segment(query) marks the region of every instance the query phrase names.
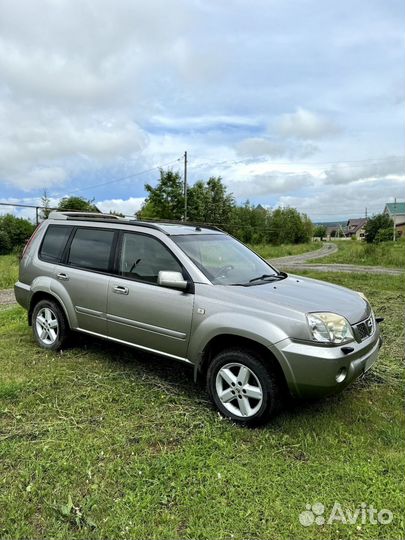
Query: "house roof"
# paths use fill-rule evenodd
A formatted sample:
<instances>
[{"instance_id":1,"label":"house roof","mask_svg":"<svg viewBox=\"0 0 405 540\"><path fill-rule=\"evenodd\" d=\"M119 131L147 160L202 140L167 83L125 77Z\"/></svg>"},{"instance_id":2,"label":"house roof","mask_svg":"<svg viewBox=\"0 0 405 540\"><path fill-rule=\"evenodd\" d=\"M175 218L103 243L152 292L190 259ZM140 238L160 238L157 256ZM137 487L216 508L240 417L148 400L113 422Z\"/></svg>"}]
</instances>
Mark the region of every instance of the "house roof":
<instances>
[{"instance_id":1,"label":"house roof","mask_svg":"<svg viewBox=\"0 0 405 540\"><path fill-rule=\"evenodd\" d=\"M405 214L405 202L397 202L395 203L386 203L385 208L386 209L388 210L391 215L404 214Z\"/></svg>"},{"instance_id":2,"label":"house roof","mask_svg":"<svg viewBox=\"0 0 405 540\"><path fill-rule=\"evenodd\" d=\"M353 233L355 233L367 223L367 219L365 218L358 218L356 219L349 219L347 223L348 232Z\"/></svg>"}]
</instances>

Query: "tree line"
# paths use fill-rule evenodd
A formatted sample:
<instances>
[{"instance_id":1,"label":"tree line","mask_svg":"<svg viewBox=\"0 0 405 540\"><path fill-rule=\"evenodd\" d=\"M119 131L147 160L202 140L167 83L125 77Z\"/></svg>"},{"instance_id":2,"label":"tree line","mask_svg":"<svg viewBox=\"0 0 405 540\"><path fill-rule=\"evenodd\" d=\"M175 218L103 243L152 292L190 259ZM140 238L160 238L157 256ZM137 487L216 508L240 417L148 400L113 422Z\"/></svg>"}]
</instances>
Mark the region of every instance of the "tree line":
<instances>
[{"instance_id":1,"label":"tree line","mask_svg":"<svg viewBox=\"0 0 405 540\"><path fill-rule=\"evenodd\" d=\"M194 223L215 225L236 237L245 243L256 244L295 244L309 242L314 235L322 239L326 234L326 227L322 225L314 226L308 216L291 207L271 209L252 204L248 201L241 205L237 205L235 199L223 183L221 177L210 177L207 181L199 180L187 189L187 222ZM155 187L149 184L145 184L147 196L143 205L136 217L143 220L157 220L180 221L184 220L185 206L185 198L183 180L178 172L161 169L159 181ZM33 231L35 226L28 220L8 214L0 217L0 255L20 250ZM365 235L367 243L376 243L392 239L393 222L391 218L383 213L368 219ZM96 212L100 211L94 203L94 199L90 200L77 196L61 198L56 209L62 211L72 210ZM42 206L40 213L41 219L46 219L51 211L49 199L45 192L41 200ZM122 213L109 211L110 213L123 217Z\"/></svg>"},{"instance_id":2,"label":"tree line","mask_svg":"<svg viewBox=\"0 0 405 540\"><path fill-rule=\"evenodd\" d=\"M276 245L286 243L301 243L310 241L313 234L313 224L307 215L301 214L294 208L278 208L273 210L257 205L253 205L248 201L241 205L237 205L233 195L228 192L220 177L210 177L207 181L199 180L187 189L187 221L193 223L201 223L215 225L238 238L245 243L270 243ZM160 170L160 177L156 187L145 183L145 189L148 195L138 215L139 220L162 219L180 221L184 219L185 207L185 198L183 180L178 172Z\"/></svg>"}]
</instances>

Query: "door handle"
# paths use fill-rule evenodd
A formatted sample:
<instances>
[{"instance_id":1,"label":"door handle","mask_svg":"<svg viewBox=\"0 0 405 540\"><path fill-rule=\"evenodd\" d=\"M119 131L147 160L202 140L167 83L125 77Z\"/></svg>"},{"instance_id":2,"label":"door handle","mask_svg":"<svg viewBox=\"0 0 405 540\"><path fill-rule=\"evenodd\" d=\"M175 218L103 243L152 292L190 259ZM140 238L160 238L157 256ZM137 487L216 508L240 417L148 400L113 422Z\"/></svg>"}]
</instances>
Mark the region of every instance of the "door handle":
<instances>
[{"instance_id":1,"label":"door handle","mask_svg":"<svg viewBox=\"0 0 405 540\"><path fill-rule=\"evenodd\" d=\"M67 274L65 273L58 273L57 276L58 279L61 280L69 280L69 278Z\"/></svg>"},{"instance_id":2,"label":"door handle","mask_svg":"<svg viewBox=\"0 0 405 540\"><path fill-rule=\"evenodd\" d=\"M123 286L118 286L118 285L113 287L113 291L114 293L119 294L127 295L129 294L129 290L128 288Z\"/></svg>"}]
</instances>

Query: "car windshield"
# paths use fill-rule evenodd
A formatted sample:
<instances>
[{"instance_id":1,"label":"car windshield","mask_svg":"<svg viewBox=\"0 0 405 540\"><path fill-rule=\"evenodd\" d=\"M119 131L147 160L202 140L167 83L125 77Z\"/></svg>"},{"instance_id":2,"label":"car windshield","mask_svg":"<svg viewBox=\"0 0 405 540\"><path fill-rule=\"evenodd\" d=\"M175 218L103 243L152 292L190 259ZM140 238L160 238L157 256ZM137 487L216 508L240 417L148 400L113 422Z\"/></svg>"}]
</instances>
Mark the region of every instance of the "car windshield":
<instances>
[{"instance_id":1,"label":"car windshield","mask_svg":"<svg viewBox=\"0 0 405 540\"><path fill-rule=\"evenodd\" d=\"M206 234L196 235L187 235L172 236L172 240L184 251L193 262L207 277L215 285L258 285L274 278L279 279L278 272L240 242L229 236L222 234Z\"/></svg>"}]
</instances>

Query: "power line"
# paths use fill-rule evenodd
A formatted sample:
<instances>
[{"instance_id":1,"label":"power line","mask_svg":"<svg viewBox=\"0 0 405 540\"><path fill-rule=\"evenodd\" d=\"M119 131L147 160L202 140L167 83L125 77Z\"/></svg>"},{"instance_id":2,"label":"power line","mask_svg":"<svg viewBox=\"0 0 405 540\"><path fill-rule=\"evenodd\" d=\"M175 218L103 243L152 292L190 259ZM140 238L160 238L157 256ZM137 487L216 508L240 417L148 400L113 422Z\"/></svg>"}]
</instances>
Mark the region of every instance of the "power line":
<instances>
[{"instance_id":1,"label":"power line","mask_svg":"<svg viewBox=\"0 0 405 540\"><path fill-rule=\"evenodd\" d=\"M112 184L116 183L132 178L151 172L170 165L180 161L183 158L180 158L164 164L158 165L148 169L122 177L111 180L105 182L71 190L69 189L70 193L74 193L83 191L94 188ZM58 197L61 193L52 193L48 196Z\"/></svg>"}]
</instances>

